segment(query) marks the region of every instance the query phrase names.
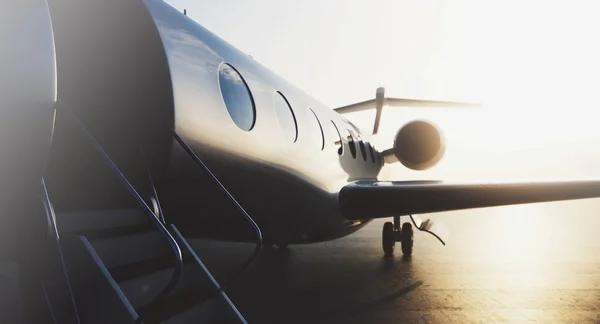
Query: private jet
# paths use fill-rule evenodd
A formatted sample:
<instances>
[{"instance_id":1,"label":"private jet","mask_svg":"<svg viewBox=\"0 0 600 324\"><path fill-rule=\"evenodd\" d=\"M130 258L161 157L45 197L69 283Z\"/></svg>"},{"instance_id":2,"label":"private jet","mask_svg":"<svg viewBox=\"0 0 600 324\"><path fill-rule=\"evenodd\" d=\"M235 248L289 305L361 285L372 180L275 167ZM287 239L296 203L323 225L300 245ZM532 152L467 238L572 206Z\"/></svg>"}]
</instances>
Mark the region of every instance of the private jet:
<instances>
[{"instance_id":1,"label":"private jet","mask_svg":"<svg viewBox=\"0 0 600 324\"><path fill-rule=\"evenodd\" d=\"M162 0L20 0L0 3L0 56L0 179L2 215L2 263L18 263L18 281L28 321L38 323L187 323L196 321L246 323L222 286L189 242L195 238L256 244L248 263L264 246L304 244L338 239L357 231L376 218L389 218L382 228L382 251L391 256L398 241L404 255L412 255L414 230L428 232L444 243L448 234L441 225L430 220L420 221L418 214L507 205L600 197L600 180L588 179L558 182L450 183L439 181L399 181L386 175L386 164L399 163L411 170L428 170L443 158L447 146L439 127L425 120L404 121L389 147L378 148L369 140L378 133L383 107L479 107L476 103L387 98L383 88L377 89L375 99L333 109L322 104ZM365 133L346 118L345 113L375 109L373 130Z\"/></svg>"}]
</instances>

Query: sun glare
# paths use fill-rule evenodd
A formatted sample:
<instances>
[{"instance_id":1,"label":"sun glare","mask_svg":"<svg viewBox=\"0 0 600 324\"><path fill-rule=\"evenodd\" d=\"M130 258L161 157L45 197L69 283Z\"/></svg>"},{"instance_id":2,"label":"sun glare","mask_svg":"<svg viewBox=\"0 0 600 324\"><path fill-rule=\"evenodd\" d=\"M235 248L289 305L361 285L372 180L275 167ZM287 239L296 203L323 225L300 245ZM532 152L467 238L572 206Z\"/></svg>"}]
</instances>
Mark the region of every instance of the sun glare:
<instances>
[{"instance_id":1,"label":"sun glare","mask_svg":"<svg viewBox=\"0 0 600 324\"><path fill-rule=\"evenodd\" d=\"M466 8L446 23L465 21L463 28L443 25L446 29L466 36L450 35L443 40L452 39L436 56L431 56L421 71L426 76L415 74L412 82L385 83L387 96L419 99L482 102L485 106L480 109L405 108L384 107L380 132L373 140L381 150L391 148L394 136L401 126L414 119L430 120L441 128L446 140L446 155L439 164L427 171L411 171L398 164L389 165L390 180L421 180L428 179L460 181L527 180L598 177L600 172L600 136L596 115L600 105L594 88L600 76L600 48L592 41L592 31L600 29L600 24L589 9L569 5L565 7L546 3L540 6L520 3L496 5L487 2L481 18L472 18L475 14ZM528 288L550 278L552 271L546 268L548 260L557 255L573 258L579 242L568 236L568 223L554 210L558 205L567 214L585 214L594 209L589 204L579 209L573 206L584 206L580 201L572 204L536 204L489 208L480 211L487 219L481 223L483 249L472 248L482 261L501 264L515 274L513 285ZM374 115L373 111L350 114L349 119L368 132L372 129Z\"/></svg>"},{"instance_id":2,"label":"sun glare","mask_svg":"<svg viewBox=\"0 0 600 324\"><path fill-rule=\"evenodd\" d=\"M564 6L545 4L543 14L537 6L518 4L511 4L482 6L484 19L475 19L472 10L457 11L442 27L468 36L449 35L448 38L463 42L445 44L436 59L431 58L422 73L431 74L437 71L437 78L414 76L415 83L402 90L386 84L386 95L414 98L420 93L419 99L473 101L485 103L485 107L480 109L404 108L386 107L383 114L381 130L374 140L382 150L391 147L393 138L399 127L413 119L428 119L441 127L447 141L447 154L440 164L430 171L417 173L426 177L432 174L448 177L469 177L468 171L480 178L485 172L489 178L517 178L534 179L551 177L590 176L600 174L600 166L592 165L586 161L597 161L600 156L600 149L589 143L600 142L600 131L597 127L596 109L600 109L600 102L593 87L600 77L600 48L588 40L591 32L600 28L600 23L582 7ZM361 112L349 116L367 131L371 131L374 114ZM478 24L476 30L455 27L461 19ZM399 178L414 175L395 165L392 171ZM417 88L435 89L428 92Z\"/></svg>"}]
</instances>

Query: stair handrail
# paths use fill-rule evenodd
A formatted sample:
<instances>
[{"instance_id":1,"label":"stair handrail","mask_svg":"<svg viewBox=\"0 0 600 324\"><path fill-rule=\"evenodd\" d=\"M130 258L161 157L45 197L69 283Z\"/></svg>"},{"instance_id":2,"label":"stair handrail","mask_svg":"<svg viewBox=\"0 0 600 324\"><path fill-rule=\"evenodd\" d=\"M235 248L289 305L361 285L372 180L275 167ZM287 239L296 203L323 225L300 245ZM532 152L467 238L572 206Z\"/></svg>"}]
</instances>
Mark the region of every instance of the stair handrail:
<instances>
[{"instance_id":1,"label":"stair handrail","mask_svg":"<svg viewBox=\"0 0 600 324\"><path fill-rule=\"evenodd\" d=\"M244 271L260 253L263 243L262 233L259 226L227 189L196 153L189 146L174 130L171 130L172 135L175 139L190 156L196 164L198 164L220 189L229 199L243 216L245 217L257 234L256 245L252 254L243 264L239 272L234 275L232 281Z\"/></svg>"},{"instance_id":2,"label":"stair handrail","mask_svg":"<svg viewBox=\"0 0 600 324\"><path fill-rule=\"evenodd\" d=\"M146 159L144 151L142 146L141 151L141 157L142 157L150 185L152 189L153 199L152 198L153 206L155 211L155 215L161 220L164 225L165 221L164 214L162 210L162 209L154 181L153 177Z\"/></svg>"},{"instance_id":3,"label":"stair handrail","mask_svg":"<svg viewBox=\"0 0 600 324\"><path fill-rule=\"evenodd\" d=\"M55 109L64 111L77 128L99 154L106 163L117 176L121 182L135 199L145 213L150 219L152 223L156 226L162 235L168 242L172 250L175 261L175 268L172 276L169 282L161 291L148 305L150 310L154 306L162 301L171 291L177 284L182 275L183 269L183 260L181 248L175 239L153 212L129 181L97 141L90 133L81 121L70 108L60 101ZM134 324L140 323L143 317L140 313L134 322Z\"/></svg>"},{"instance_id":4,"label":"stair handrail","mask_svg":"<svg viewBox=\"0 0 600 324\"><path fill-rule=\"evenodd\" d=\"M77 306L75 301L72 287L71 282L60 242L60 238L56 222L56 214L49 195L46 183L44 178L42 176L41 180L42 202L44 206L48 223L49 229L51 233L52 238L57 246L58 250L58 255L60 259L62 269L65 280L67 286L67 290L70 295L71 302L73 307L73 314L76 319L78 324L81 323Z\"/></svg>"}]
</instances>

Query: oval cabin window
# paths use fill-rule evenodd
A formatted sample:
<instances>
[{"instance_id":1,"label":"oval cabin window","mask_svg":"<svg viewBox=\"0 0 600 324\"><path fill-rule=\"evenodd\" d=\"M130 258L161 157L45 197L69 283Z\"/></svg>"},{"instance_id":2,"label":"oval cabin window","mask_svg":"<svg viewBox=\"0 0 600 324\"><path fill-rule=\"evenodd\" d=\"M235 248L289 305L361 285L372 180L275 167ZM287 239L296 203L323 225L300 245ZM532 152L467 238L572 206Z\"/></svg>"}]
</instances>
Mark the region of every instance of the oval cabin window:
<instances>
[{"instance_id":1,"label":"oval cabin window","mask_svg":"<svg viewBox=\"0 0 600 324\"><path fill-rule=\"evenodd\" d=\"M340 157L343 153L343 144L342 137L337 126L336 125L334 121L331 121L330 128L331 137L334 139L333 143L336 148L337 146L337 152Z\"/></svg>"},{"instance_id":2,"label":"oval cabin window","mask_svg":"<svg viewBox=\"0 0 600 324\"><path fill-rule=\"evenodd\" d=\"M219 68L219 83L223 100L231 118L240 129L247 131L251 130L255 124L256 114L255 104L247 84L238 71L230 65L224 62Z\"/></svg>"},{"instance_id":3,"label":"oval cabin window","mask_svg":"<svg viewBox=\"0 0 600 324\"><path fill-rule=\"evenodd\" d=\"M375 156L374 147L370 144L372 143L367 143L368 148L372 162L373 163L375 163Z\"/></svg>"},{"instance_id":4,"label":"oval cabin window","mask_svg":"<svg viewBox=\"0 0 600 324\"><path fill-rule=\"evenodd\" d=\"M358 140L359 140L359 144L361 151L362 156L364 161L367 161L367 154L365 145L362 139L362 138L359 137Z\"/></svg>"},{"instance_id":5,"label":"oval cabin window","mask_svg":"<svg viewBox=\"0 0 600 324\"><path fill-rule=\"evenodd\" d=\"M357 156L357 150L354 137L352 134L352 133L349 129L347 130L348 134L347 140L350 151L353 158L356 158Z\"/></svg>"},{"instance_id":6,"label":"oval cabin window","mask_svg":"<svg viewBox=\"0 0 600 324\"><path fill-rule=\"evenodd\" d=\"M298 132L296 118L294 113L289 103L282 93L277 91L274 95L274 104L278 119L279 119L280 125L286 137L291 141L296 142L298 136Z\"/></svg>"},{"instance_id":7,"label":"oval cabin window","mask_svg":"<svg viewBox=\"0 0 600 324\"><path fill-rule=\"evenodd\" d=\"M309 135L312 141L316 146L322 150L324 149L324 135L321 123L316 114L312 109L309 109L309 112L307 112L307 116L311 125L311 129L309 131Z\"/></svg>"}]
</instances>

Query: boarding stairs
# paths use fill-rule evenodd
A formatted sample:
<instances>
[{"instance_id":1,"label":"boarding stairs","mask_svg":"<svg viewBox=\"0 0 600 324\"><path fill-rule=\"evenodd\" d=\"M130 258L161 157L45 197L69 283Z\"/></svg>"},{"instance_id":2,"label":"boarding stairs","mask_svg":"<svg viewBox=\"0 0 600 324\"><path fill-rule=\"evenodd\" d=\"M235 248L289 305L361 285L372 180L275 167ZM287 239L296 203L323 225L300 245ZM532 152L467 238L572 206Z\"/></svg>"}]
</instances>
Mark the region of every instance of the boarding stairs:
<instances>
[{"instance_id":1,"label":"boarding stairs","mask_svg":"<svg viewBox=\"0 0 600 324\"><path fill-rule=\"evenodd\" d=\"M165 223L156 191L150 200L144 199L72 112L67 107L58 107L59 116L70 120L118 178L138 204L139 208L55 212L43 180L44 202L49 221L52 225L62 263L66 283L59 280L48 285L62 283L60 296L71 295L70 299L53 300L47 295L54 323L108 324L203 323L247 323L243 317L217 281L175 225ZM260 230L249 216L200 159L174 132L173 137L188 153L201 169L205 171L238 208L244 221L249 222L256 231L257 243L253 254L247 261L248 265L259 252L262 242ZM64 321L57 319L57 308L62 308ZM73 305L71 314L64 314L69 304Z\"/></svg>"},{"instance_id":2,"label":"boarding stairs","mask_svg":"<svg viewBox=\"0 0 600 324\"><path fill-rule=\"evenodd\" d=\"M134 209L128 210L87 211L57 214L57 224L61 231L61 242L65 252L67 268L79 310L82 323L133 323L142 313L147 319L143 323L245 323L235 307L193 250L188 245L175 226L171 226L170 230L182 250L182 261L181 276L167 295L158 303L152 304L153 301L170 282L174 274L178 271L171 247L160 233L153 226L149 226L148 221L143 212Z\"/></svg>"}]
</instances>

